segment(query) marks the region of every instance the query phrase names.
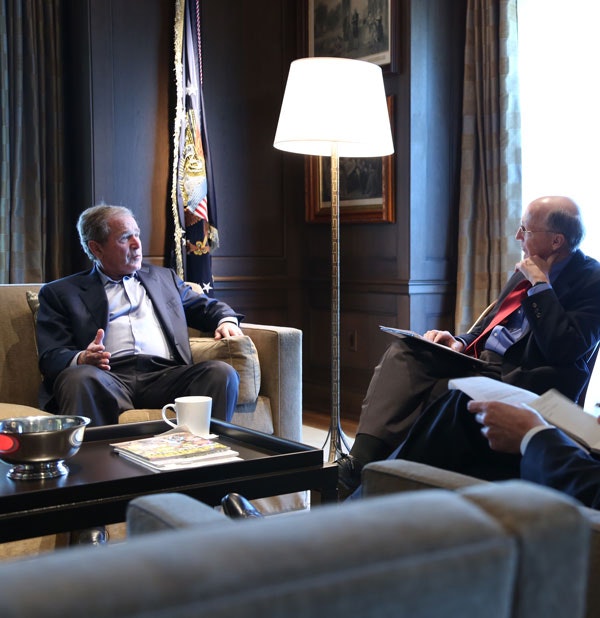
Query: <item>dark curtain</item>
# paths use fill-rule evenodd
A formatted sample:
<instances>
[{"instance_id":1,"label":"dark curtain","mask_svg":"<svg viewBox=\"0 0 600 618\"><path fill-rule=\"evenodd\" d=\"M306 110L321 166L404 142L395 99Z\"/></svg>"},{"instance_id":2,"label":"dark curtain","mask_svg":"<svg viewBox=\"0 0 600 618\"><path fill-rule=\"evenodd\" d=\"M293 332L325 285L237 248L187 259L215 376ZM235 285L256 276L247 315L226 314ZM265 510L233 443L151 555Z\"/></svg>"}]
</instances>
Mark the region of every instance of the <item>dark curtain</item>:
<instances>
[{"instance_id":1,"label":"dark curtain","mask_svg":"<svg viewBox=\"0 0 600 618\"><path fill-rule=\"evenodd\" d=\"M61 220L64 202L64 135L63 56L61 46L62 0L0 0L1 14L0 19L1 141L0 230L0 283L42 282L59 277L60 240Z\"/></svg>"}]
</instances>

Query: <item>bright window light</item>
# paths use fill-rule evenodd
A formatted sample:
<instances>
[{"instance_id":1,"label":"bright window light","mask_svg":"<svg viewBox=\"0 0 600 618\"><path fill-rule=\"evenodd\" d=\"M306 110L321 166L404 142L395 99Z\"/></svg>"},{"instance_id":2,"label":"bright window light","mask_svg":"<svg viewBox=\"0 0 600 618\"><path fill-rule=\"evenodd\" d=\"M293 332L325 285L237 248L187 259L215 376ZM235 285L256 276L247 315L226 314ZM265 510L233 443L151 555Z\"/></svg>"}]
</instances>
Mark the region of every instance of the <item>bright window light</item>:
<instances>
[{"instance_id":1,"label":"bright window light","mask_svg":"<svg viewBox=\"0 0 600 618\"><path fill-rule=\"evenodd\" d=\"M524 204L541 195L562 194L573 198L582 209L587 232L581 250L600 260L600 105L600 37L597 32L600 21L600 3L588 0L518 0L519 73L521 96L523 199Z\"/></svg>"},{"instance_id":2,"label":"bright window light","mask_svg":"<svg viewBox=\"0 0 600 618\"><path fill-rule=\"evenodd\" d=\"M560 194L572 197L582 209L586 230L586 236L580 248L587 254L600 259L600 70L600 37L597 30L600 19L600 3L589 0L518 0L519 75L521 100L523 204L541 195ZM600 363L599 359L587 392L585 406L587 410L599 412L593 405L600 400Z\"/></svg>"}]
</instances>

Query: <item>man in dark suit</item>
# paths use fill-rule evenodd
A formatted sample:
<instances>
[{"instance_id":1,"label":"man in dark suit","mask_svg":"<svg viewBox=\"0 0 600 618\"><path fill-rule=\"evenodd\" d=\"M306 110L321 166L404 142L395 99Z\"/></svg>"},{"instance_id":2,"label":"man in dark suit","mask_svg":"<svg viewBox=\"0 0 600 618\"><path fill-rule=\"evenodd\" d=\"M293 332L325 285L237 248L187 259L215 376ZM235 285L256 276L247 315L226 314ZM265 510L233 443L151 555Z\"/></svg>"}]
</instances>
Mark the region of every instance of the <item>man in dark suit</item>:
<instances>
[{"instance_id":1,"label":"man in dark suit","mask_svg":"<svg viewBox=\"0 0 600 618\"><path fill-rule=\"evenodd\" d=\"M214 333L215 340L243 334L238 325L242 317L224 303L194 291L180 280L172 270L142 263L142 247L138 226L131 211L124 207L101 205L84 210L77 225L82 247L94 264L91 270L66 277L43 286L39 294L40 304L37 319L37 337L40 369L44 379L40 400L41 407L52 412L89 415L95 425L117 423L120 412L132 408L158 408L184 395L207 395L213 398L213 417L231 420L237 400L239 377L231 366L218 360L193 364L187 326Z\"/></svg>"},{"instance_id":2,"label":"man in dark suit","mask_svg":"<svg viewBox=\"0 0 600 618\"><path fill-rule=\"evenodd\" d=\"M600 460L568 437L560 430L550 425L534 410L526 406L515 406L500 402L471 401L468 405L469 412L473 414L477 422L483 425L481 432L492 450L510 454L522 455L520 462L520 476L524 479L554 488L573 496L584 504L596 509L600 508Z\"/></svg>"},{"instance_id":3,"label":"man in dark suit","mask_svg":"<svg viewBox=\"0 0 600 618\"><path fill-rule=\"evenodd\" d=\"M500 294L493 311L471 332L456 337L446 331L428 330L424 338L465 354L461 356L441 350L410 337L392 342L376 368L364 401L355 442L349 455L339 460L340 494L345 495L358 487L362 465L392 455L468 473L489 474L490 478L511 476L519 462L507 456L481 461L490 450L482 439L474 421L466 412L467 398L462 393L447 391L448 378L484 375L540 393L554 387L575 401L589 379L587 360L600 338L600 264L577 249L584 233L579 208L567 197L553 196L536 199L525 209L516 238L521 244L523 258L516 266L515 273ZM484 362L476 365L473 356Z\"/></svg>"}]
</instances>

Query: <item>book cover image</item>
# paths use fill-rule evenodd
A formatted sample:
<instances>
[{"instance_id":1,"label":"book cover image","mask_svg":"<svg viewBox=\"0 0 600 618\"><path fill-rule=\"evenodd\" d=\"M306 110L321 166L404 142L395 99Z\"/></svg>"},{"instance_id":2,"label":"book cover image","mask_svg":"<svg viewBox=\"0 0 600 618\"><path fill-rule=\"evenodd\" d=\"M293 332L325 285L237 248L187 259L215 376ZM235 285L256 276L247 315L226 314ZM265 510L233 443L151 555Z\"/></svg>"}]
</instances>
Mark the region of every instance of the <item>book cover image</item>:
<instances>
[{"instance_id":1,"label":"book cover image","mask_svg":"<svg viewBox=\"0 0 600 618\"><path fill-rule=\"evenodd\" d=\"M179 459L192 457L196 458L205 455L230 452L228 447L208 438L185 432L168 433L148 438L112 444L116 452L128 453L151 462L162 461L175 458Z\"/></svg>"}]
</instances>

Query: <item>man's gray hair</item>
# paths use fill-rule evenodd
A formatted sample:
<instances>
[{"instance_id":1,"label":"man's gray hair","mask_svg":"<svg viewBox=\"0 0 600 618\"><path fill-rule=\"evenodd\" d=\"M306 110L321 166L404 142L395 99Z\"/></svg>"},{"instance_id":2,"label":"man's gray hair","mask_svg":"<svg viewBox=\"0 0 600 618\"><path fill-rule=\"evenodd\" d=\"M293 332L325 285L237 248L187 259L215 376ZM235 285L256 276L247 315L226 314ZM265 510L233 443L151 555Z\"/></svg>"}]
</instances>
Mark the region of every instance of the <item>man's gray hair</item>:
<instances>
[{"instance_id":1,"label":"man's gray hair","mask_svg":"<svg viewBox=\"0 0 600 618\"><path fill-rule=\"evenodd\" d=\"M549 213L546 220L546 224L551 231L563 234L570 250L575 251L578 247L583 239L585 233L585 229L579 212L576 214L566 209L556 209Z\"/></svg>"},{"instance_id":2,"label":"man's gray hair","mask_svg":"<svg viewBox=\"0 0 600 618\"><path fill-rule=\"evenodd\" d=\"M91 261L95 261L95 258L88 245L91 240L102 244L108 239L110 232L109 220L116 216L129 216L135 218L131 210L125 207L101 204L86 209L80 214L77 224L77 228L81 245L84 251Z\"/></svg>"}]
</instances>

